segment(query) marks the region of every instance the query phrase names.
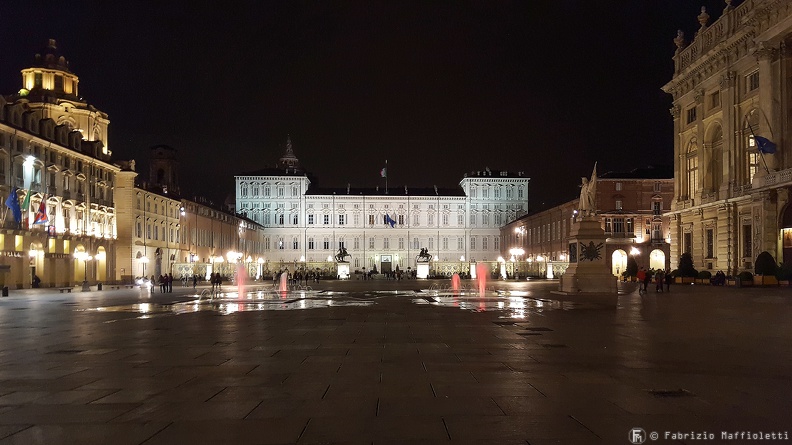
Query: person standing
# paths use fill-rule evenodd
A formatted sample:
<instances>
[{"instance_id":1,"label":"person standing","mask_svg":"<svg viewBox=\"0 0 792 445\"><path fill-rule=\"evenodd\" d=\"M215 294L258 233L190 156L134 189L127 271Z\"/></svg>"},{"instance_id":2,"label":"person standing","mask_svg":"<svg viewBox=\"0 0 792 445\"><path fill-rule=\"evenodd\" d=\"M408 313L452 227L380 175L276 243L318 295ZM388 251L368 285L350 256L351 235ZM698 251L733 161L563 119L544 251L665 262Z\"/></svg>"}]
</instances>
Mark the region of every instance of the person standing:
<instances>
[{"instance_id":1,"label":"person standing","mask_svg":"<svg viewBox=\"0 0 792 445\"><path fill-rule=\"evenodd\" d=\"M656 288L656 292L663 292L664 278L664 270L660 270L656 273L655 278Z\"/></svg>"},{"instance_id":2,"label":"person standing","mask_svg":"<svg viewBox=\"0 0 792 445\"><path fill-rule=\"evenodd\" d=\"M645 288L646 284L646 272L642 266L636 275L639 282L639 293L640 293L646 290Z\"/></svg>"}]
</instances>

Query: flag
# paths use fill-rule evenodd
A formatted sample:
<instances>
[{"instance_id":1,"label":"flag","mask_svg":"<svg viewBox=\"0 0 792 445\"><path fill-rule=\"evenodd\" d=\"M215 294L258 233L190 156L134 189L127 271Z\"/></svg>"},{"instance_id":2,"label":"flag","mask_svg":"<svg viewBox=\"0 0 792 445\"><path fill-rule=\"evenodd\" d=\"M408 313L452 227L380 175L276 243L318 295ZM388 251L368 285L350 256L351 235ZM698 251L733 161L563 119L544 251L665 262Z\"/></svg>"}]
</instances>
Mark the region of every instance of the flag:
<instances>
[{"instance_id":1,"label":"flag","mask_svg":"<svg viewBox=\"0 0 792 445\"><path fill-rule=\"evenodd\" d=\"M756 140L758 150L764 154L771 154L775 153L777 148L776 144L766 138L759 136L754 136L755 142Z\"/></svg>"},{"instance_id":2,"label":"flag","mask_svg":"<svg viewBox=\"0 0 792 445\"><path fill-rule=\"evenodd\" d=\"M30 198L32 194L32 190L28 189L22 204L21 209L24 209L25 228L28 228L29 217L28 212L29 214L30 202Z\"/></svg>"},{"instance_id":3,"label":"flag","mask_svg":"<svg viewBox=\"0 0 792 445\"><path fill-rule=\"evenodd\" d=\"M382 168L380 172L381 177L386 178L387 178L387 168Z\"/></svg>"},{"instance_id":4,"label":"flag","mask_svg":"<svg viewBox=\"0 0 792 445\"><path fill-rule=\"evenodd\" d=\"M385 216L385 223L390 225L393 228L395 226L396 222L393 218L389 217L391 216L387 214Z\"/></svg>"},{"instance_id":5,"label":"flag","mask_svg":"<svg viewBox=\"0 0 792 445\"><path fill-rule=\"evenodd\" d=\"M18 189L15 185L12 190L9 196L5 202L6 206L11 210L15 220L17 224L21 223L22 216L21 215L21 209L19 203L17 193Z\"/></svg>"},{"instance_id":6,"label":"flag","mask_svg":"<svg viewBox=\"0 0 792 445\"><path fill-rule=\"evenodd\" d=\"M39 208L34 217L33 224L44 224L48 222L48 218L46 212L46 194L40 203Z\"/></svg>"}]
</instances>

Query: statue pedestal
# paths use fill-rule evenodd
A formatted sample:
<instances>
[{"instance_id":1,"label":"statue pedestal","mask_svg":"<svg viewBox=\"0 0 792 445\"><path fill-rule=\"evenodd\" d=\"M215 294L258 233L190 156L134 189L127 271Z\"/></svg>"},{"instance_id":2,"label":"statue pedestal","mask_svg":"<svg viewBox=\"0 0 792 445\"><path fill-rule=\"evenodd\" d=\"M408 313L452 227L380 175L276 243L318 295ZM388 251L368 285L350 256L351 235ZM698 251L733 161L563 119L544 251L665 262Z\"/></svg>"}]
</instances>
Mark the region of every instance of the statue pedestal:
<instances>
[{"instance_id":1,"label":"statue pedestal","mask_svg":"<svg viewBox=\"0 0 792 445\"><path fill-rule=\"evenodd\" d=\"M570 232L569 245L569 266L560 281L559 289L561 294L570 295L603 294L612 294L614 301L617 294L617 285L616 278L610 272L606 255L606 237L598 217L587 216L581 218L573 224Z\"/></svg>"},{"instance_id":2,"label":"statue pedestal","mask_svg":"<svg viewBox=\"0 0 792 445\"><path fill-rule=\"evenodd\" d=\"M427 279L429 275L429 263L424 263L418 262L416 268L416 277L419 279Z\"/></svg>"},{"instance_id":3,"label":"statue pedestal","mask_svg":"<svg viewBox=\"0 0 792 445\"><path fill-rule=\"evenodd\" d=\"M350 273L350 267L348 262L338 262L336 263L337 267L337 278L342 280L349 279Z\"/></svg>"}]
</instances>

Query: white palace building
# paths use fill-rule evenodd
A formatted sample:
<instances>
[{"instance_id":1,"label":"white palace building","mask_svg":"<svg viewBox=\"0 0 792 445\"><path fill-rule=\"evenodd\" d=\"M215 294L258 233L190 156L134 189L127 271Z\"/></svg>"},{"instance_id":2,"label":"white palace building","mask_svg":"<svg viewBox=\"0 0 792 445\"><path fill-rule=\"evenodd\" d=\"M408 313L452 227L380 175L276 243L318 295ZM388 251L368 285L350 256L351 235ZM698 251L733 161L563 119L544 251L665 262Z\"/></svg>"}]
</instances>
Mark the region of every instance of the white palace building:
<instances>
[{"instance_id":1,"label":"white palace building","mask_svg":"<svg viewBox=\"0 0 792 445\"><path fill-rule=\"evenodd\" d=\"M327 266L340 247L345 247L351 256L348 260L353 271L374 270L381 272L415 269L417 256L421 248L427 248L433 259L431 267L437 274L468 273L472 262L491 262L494 268L500 253L500 227L527 212L529 178L522 172L495 171L487 169L466 175L455 188L353 188L319 188L312 186L309 176L301 167L288 139L285 153L275 168L268 168L235 177L236 211L265 227L264 256L270 270L293 268Z\"/></svg>"}]
</instances>

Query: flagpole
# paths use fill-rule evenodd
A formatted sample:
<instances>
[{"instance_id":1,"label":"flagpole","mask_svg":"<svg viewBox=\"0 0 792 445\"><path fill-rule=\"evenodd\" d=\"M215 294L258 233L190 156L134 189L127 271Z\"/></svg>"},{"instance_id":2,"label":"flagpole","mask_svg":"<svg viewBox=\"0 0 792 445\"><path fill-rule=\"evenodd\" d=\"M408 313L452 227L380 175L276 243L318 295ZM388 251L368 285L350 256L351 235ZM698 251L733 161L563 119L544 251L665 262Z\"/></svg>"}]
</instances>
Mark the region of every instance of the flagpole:
<instances>
[{"instance_id":1,"label":"flagpole","mask_svg":"<svg viewBox=\"0 0 792 445\"><path fill-rule=\"evenodd\" d=\"M387 164L388 162L386 158L385 165L386 163L385 172L385 181L386 179L385 190L386 194L388 194L388 175Z\"/></svg>"},{"instance_id":2,"label":"flagpole","mask_svg":"<svg viewBox=\"0 0 792 445\"><path fill-rule=\"evenodd\" d=\"M749 129L753 138L754 142L756 145L757 150L760 154L760 156L764 165L766 171L769 175L769 169L765 160L763 151L759 148L759 143L757 140L752 128L752 124L749 124Z\"/></svg>"}]
</instances>

